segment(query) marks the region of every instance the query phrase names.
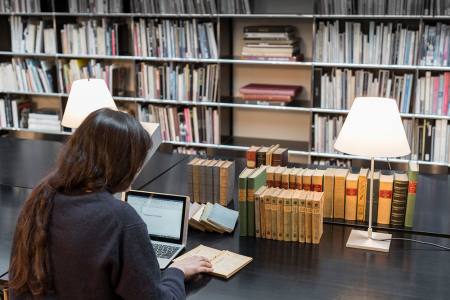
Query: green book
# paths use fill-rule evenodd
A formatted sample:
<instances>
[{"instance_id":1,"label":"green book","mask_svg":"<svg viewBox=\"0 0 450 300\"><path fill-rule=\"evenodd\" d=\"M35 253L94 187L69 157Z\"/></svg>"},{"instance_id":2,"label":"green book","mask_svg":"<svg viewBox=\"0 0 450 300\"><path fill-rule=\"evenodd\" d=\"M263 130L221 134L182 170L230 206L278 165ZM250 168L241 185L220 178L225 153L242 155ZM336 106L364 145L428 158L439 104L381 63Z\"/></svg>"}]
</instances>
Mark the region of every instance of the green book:
<instances>
[{"instance_id":1,"label":"green book","mask_svg":"<svg viewBox=\"0 0 450 300\"><path fill-rule=\"evenodd\" d=\"M247 168L243 170L239 176L239 197L238 201L239 205L238 209L239 213L239 220L240 236L247 236L247 227L248 229L247 222L247 180L249 175L256 169L249 169Z\"/></svg>"},{"instance_id":2,"label":"green book","mask_svg":"<svg viewBox=\"0 0 450 300\"><path fill-rule=\"evenodd\" d=\"M257 169L250 175L248 176L247 185L247 236L256 236L255 227L255 192L261 187L265 185L266 181L266 166L262 166Z\"/></svg>"},{"instance_id":3,"label":"green book","mask_svg":"<svg viewBox=\"0 0 450 300\"><path fill-rule=\"evenodd\" d=\"M410 161L409 163L408 178L409 182L408 187L408 192L406 208L405 223L405 227L413 227L414 214L416 198L417 181L418 177L419 168L418 163L414 161Z\"/></svg>"}]
</instances>

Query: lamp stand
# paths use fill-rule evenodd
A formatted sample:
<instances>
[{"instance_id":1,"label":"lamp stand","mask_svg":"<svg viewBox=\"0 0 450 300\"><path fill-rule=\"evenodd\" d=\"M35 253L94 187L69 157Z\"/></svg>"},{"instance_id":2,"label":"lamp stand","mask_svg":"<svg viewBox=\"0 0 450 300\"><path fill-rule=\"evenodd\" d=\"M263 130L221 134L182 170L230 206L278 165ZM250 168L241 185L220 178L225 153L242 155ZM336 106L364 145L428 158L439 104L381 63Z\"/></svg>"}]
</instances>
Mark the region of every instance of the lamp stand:
<instances>
[{"instance_id":1,"label":"lamp stand","mask_svg":"<svg viewBox=\"0 0 450 300\"><path fill-rule=\"evenodd\" d=\"M360 230L352 230L346 245L346 247L359 249L376 251L385 252L389 252L391 235L392 234L378 233L372 231L372 220L373 198L373 183L374 163L374 159L372 156L371 161L370 178L369 215L368 231Z\"/></svg>"}]
</instances>

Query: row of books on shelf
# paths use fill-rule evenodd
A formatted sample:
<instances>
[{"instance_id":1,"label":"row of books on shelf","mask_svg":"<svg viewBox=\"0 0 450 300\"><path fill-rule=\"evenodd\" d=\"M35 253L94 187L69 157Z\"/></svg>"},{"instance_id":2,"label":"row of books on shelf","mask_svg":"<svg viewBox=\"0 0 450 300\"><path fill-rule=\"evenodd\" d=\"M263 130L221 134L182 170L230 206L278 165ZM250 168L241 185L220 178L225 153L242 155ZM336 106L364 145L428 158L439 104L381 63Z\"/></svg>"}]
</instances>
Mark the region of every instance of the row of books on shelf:
<instances>
[{"instance_id":1,"label":"row of books on shelf","mask_svg":"<svg viewBox=\"0 0 450 300\"><path fill-rule=\"evenodd\" d=\"M296 27L287 25L283 26L265 26L262 25L258 26L248 26L244 27L244 45L241 54L243 59L271 60L288 61L296 61L301 59L299 40L296 35Z\"/></svg>"},{"instance_id":2,"label":"row of books on shelf","mask_svg":"<svg viewBox=\"0 0 450 300\"><path fill-rule=\"evenodd\" d=\"M257 168L263 165L274 166L287 166L289 157L288 150L287 148L283 148L278 144L268 146L252 146L247 150L246 155L246 164L247 168L252 169Z\"/></svg>"},{"instance_id":3,"label":"row of books on shelf","mask_svg":"<svg viewBox=\"0 0 450 300\"><path fill-rule=\"evenodd\" d=\"M450 66L448 46L450 42L450 26L439 22L434 25L424 24L423 35L419 37L419 29L412 29L400 23L376 23L372 20L366 28L362 22L345 22L343 28L337 20L333 22L319 22L315 45L315 61L322 62L367 64L410 65L435 66Z\"/></svg>"},{"instance_id":4,"label":"row of books on shelf","mask_svg":"<svg viewBox=\"0 0 450 300\"><path fill-rule=\"evenodd\" d=\"M36 13L41 12L41 0L1 0L0 3L0 12L19 12Z\"/></svg>"},{"instance_id":5,"label":"row of books on shelf","mask_svg":"<svg viewBox=\"0 0 450 300\"><path fill-rule=\"evenodd\" d=\"M411 100L413 94L412 89L414 82L414 75L407 73L401 75L397 75L393 72L386 70L370 71L334 68L327 74L323 69L319 68L314 71L315 82L314 80L314 106L317 107L333 109L350 109L355 97L369 96L374 97L384 97L396 99L400 112L405 113L410 112Z\"/></svg>"},{"instance_id":6,"label":"row of books on shelf","mask_svg":"<svg viewBox=\"0 0 450 300\"><path fill-rule=\"evenodd\" d=\"M11 48L13 52L28 53L57 53L56 47L55 31L51 24L43 20L23 19L19 16L10 16L11 28Z\"/></svg>"},{"instance_id":7,"label":"row of books on shelf","mask_svg":"<svg viewBox=\"0 0 450 300\"><path fill-rule=\"evenodd\" d=\"M70 13L119 13L123 12L123 0L68 0L68 9Z\"/></svg>"},{"instance_id":8,"label":"row of books on shelf","mask_svg":"<svg viewBox=\"0 0 450 300\"><path fill-rule=\"evenodd\" d=\"M419 77L416 87L415 100L414 112L418 114L449 115L450 111L449 107L450 105L449 99L450 85L450 72L446 72L435 76L432 76L431 72L426 72L424 76Z\"/></svg>"},{"instance_id":9,"label":"row of books on shelf","mask_svg":"<svg viewBox=\"0 0 450 300\"><path fill-rule=\"evenodd\" d=\"M201 231L213 232L222 233L231 233L234 231L238 218L239 212L225 207L217 203L213 204L209 202L205 204L206 203L200 203L194 202L190 204L189 213L189 219L188 223L191 227Z\"/></svg>"},{"instance_id":10,"label":"row of books on shelf","mask_svg":"<svg viewBox=\"0 0 450 300\"><path fill-rule=\"evenodd\" d=\"M160 123L162 136L163 140L168 141L195 143L220 144L220 125L218 109L200 107L186 108L171 106L160 106L150 105L147 107L141 104L139 111L141 121Z\"/></svg>"},{"instance_id":11,"label":"row of books on shelf","mask_svg":"<svg viewBox=\"0 0 450 300\"><path fill-rule=\"evenodd\" d=\"M57 111L52 109L33 109L30 101L19 99L0 99L0 127L5 128L24 128L32 130L61 131L61 127L59 115Z\"/></svg>"},{"instance_id":12,"label":"row of books on shelf","mask_svg":"<svg viewBox=\"0 0 450 300\"><path fill-rule=\"evenodd\" d=\"M255 169L246 168L239 175L239 227L241 236L250 236L283 241L303 242L317 244L319 243L323 230L323 212L324 192L302 191L288 188L282 189L278 187L266 186L269 168L278 168L274 167L261 166Z\"/></svg>"},{"instance_id":13,"label":"row of books on shelf","mask_svg":"<svg viewBox=\"0 0 450 300\"><path fill-rule=\"evenodd\" d=\"M403 1L397 0L356 0L352 1L344 0L320 0L318 3L318 12L321 14L353 15L351 14L364 15L446 15L450 14L450 0L439 0L435 1L431 0L407 0Z\"/></svg>"},{"instance_id":14,"label":"row of books on shelf","mask_svg":"<svg viewBox=\"0 0 450 300\"><path fill-rule=\"evenodd\" d=\"M369 194L370 173L368 169L350 169L329 168L325 169L274 167L263 166L266 175L261 180L266 186L274 188L293 189L309 191L324 192L323 214L324 218L342 219L348 221L366 222L369 217ZM417 184L418 164L410 160L408 173L389 170L374 171L374 184L373 195L374 199L373 216L375 223L386 225L412 227L414 215Z\"/></svg>"},{"instance_id":15,"label":"row of books on shelf","mask_svg":"<svg viewBox=\"0 0 450 300\"><path fill-rule=\"evenodd\" d=\"M140 19L137 21L132 20L133 51L136 56L164 57L197 58L207 59L218 58L218 50L214 24L211 22L199 22L195 19L191 20L166 20L144 19Z\"/></svg>"},{"instance_id":16,"label":"row of books on shelf","mask_svg":"<svg viewBox=\"0 0 450 300\"><path fill-rule=\"evenodd\" d=\"M170 63L161 65L152 65L144 63L140 63L137 68L138 96L148 99L167 99L183 101L211 101L215 102L218 100L219 70L219 66L215 64L207 65L201 65L187 64L183 65Z\"/></svg>"},{"instance_id":17,"label":"row of books on shelf","mask_svg":"<svg viewBox=\"0 0 450 300\"><path fill-rule=\"evenodd\" d=\"M226 206L232 201L235 181L235 162L231 161L197 158L193 158L187 165L187 178L188 194L193 202L203 204L211 203Z\"/></svg>"}]
</instances>

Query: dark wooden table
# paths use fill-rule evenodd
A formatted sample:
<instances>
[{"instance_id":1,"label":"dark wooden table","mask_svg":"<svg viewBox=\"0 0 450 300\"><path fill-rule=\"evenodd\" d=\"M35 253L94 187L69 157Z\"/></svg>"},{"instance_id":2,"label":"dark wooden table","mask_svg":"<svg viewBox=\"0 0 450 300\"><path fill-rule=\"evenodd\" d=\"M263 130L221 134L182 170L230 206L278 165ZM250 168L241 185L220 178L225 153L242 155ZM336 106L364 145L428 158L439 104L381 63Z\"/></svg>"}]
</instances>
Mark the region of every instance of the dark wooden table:
<instances>
[{"instance_id":1,"label":"dark wooden table","mask_svg":"<svg viewBox=\"0 0 450 300\"><path fill-rule=\"evenodd\" d=\"M202 233L194 230L189 230L188 250L201 243L212 247L234 251L254 257L254 261L229 280L224 280L204 275L187 284L189 299L358 299L449 299L450 291L450 253L434 248L405 241L392 241L390 253L384 254L346 248L345 246L351 227L333 224L326 224L320 245L316 246L250 238L240 238L237 231L233 234ZM423 224L422 229L433 228L439 232L448 227L448 205L443 202L435 203L437 196L449 200L448 178L421 176L419 185L423 190L418 199L431 206L430 209L422 212L416 211L417 225ZM6 269L9 263L9 255L16 218L24 200L31 190L27 188L14 187L0 183L0 274ZM152 191L185 194L187 190L185 183L186 177L186 164L189 160L184 157L169 167L162 167L158 170L167 169L154 178L150 177L151 182L143 188ZM450 246L450 239L419 235L405 234L394 232L394 237L408 237ZM0 167L0 179L8 179L4 169ZM237 159L237 173L243 166L243 161ZM27 165L20 171L27 172L33 165ZM431 209L440 204L438 212ZM436 218L436 225L428 218ZM419 210L426 209L425 205L423 209L418 203ZM5 180L10 183L15 180Z\"/></svg>"}]
</instances>

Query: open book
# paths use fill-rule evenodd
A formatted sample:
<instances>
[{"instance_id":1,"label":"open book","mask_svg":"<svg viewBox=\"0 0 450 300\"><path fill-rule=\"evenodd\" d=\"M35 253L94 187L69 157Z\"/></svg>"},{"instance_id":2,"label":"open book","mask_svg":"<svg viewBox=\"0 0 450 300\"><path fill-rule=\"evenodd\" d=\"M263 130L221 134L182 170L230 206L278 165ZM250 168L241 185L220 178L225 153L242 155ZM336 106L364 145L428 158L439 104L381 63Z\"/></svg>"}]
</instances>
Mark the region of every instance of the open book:
<instances>
[{"instance_id":1,"label":"open book","mask_svg":"<svg viewBox=\"0 0 450 300\"><path fill-rule=\"evenodd\" d=\"M197 247L177 258L173 261L177 261L193 256L202 256L207 258L211 261L213 268L213 272L210 274L227 279L231 277L249 263L253 260L253 258L234 253L226 250L219 250L202 245L197 246Z\"/></svg>"}]
</instances>

